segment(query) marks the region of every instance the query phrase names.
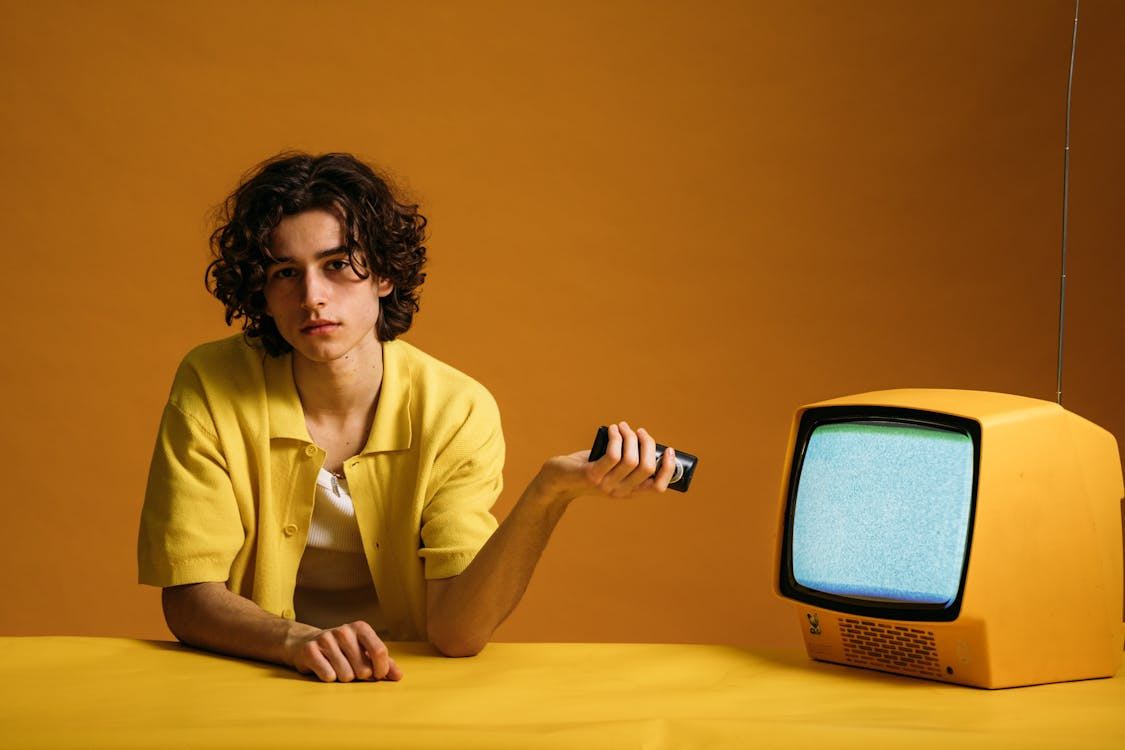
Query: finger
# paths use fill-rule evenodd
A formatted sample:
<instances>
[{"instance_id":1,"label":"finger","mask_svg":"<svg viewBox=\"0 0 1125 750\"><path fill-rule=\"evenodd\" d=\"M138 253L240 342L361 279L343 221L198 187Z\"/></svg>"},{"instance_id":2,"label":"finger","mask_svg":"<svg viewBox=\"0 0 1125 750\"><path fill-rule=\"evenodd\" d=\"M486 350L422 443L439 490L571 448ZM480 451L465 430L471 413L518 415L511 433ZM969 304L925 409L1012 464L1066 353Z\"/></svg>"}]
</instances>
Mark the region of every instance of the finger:
<instances>
[{"instance_id":1,"label":"finger","mask_svg":"<svg viewBox=\"0 0 1125 750\"><path fill-rule=\"evenodd\" d=\"M656 475L654 485L657 492L665 492L676 470L675 450L668 446L664 451L661 461L660 468Z\"/></svg>"},{"instance_id":2,"label":"finger","mask_svg":"<svg viewBox=\"0 0 1125 750\"><path fill-rule=\"evenodd\" d=\"M334 630L340 649L348 661L354 675L361 680L371 679L372 673L372 666L360 645L354 624L349 624L338 628Z\"/></svg>"},{"instance_id":3,"label":"finger","mask_svg":"<svg viewBox=\"0 0 1125 750\"><path fill-rule=\"evenodd\" d=\"M605 452L594 464L607 473L621 459L622 445L622 438L620 430L616 424L611 424L607 429L608 437Z\"/></svg>"},{"instance_id":4,"label":"finger","mask_svg":"<svg viewBox=\"0 0 1125 750\"><path fill-rule=\"evenodd\" d=\"M622 440L617 425L609 425L607 429L607 444L604 454L589 467L587 474L596 484L600 484L606 475L620 460ZM590 451L586 451L586 457L588 461Z\"/></svg>"},{"instance_id":5,"label":"finger","mask_svg":"<svg viewBox=\"0 0 1125 750\"><path fill-rule=\"evenodd\" d=\"M609 471L603 480L603 490L612 491L635 469L639 462L638 446L636 434L624 420L617 425L621 433L621 457L614 467Z\"/></svg>"},{"instance_id":6,"label":"finger","mask_svg":"<svg viewBox=\"0 0 1125 750\"><path fill-rule=\"evenodd\" d=\"M386 676L386 680L396 681L401 680L404 675L402 671L392 659L388 659L389 665L389 670Z\"/></svg>"},{"instance_id":7,"label":"finger","mask_svg":"<svg viewBox=\"0 0 1125 750\"><path fill-rule=\"evenodd\" d=\"M361 623L367 626L359 631L361 641L373 668L373 678L377 680L385 679L390 671L390 661L389 653L384 643L378 637L373 629L366 623Z\"/></svg>"},{"instance_id":8,"label":"finger","mask_svg":"<svg viewBox=\"0 0 1125 750\"><path fill-rule=\"evenodd\" d=\"M638 428L636 434L638 439L639 461L638 466L622 481L622 485L632 490L636 488L654 475L657 470L657 458L655 452L655 441L644 428Z\"/></svg>"},{"instance_id":9,"label":"finger","mask_svg":"<svg viewBox=\"0 0 1125 750\"><path fill-rule=\"evenodd\" d=\"M299 667L299 671L303 673L312 672L323 682L336 682L336 674L328 660L324 656L316 641L309 641L302 648L304 658L300 660L304 666Z\"/></svg>"},{"instance_id":10,"label":"finger","mask_svg":"<svg viewBox=\"0 0 1125 750\"><path fill-rule=\"evenodd\" d=\"M328 660L336 674L337 680L341 682L350 682L356 677L337 643L332 631L327 631L316 640L322 652Z\"/></svg>"}]
</instances>

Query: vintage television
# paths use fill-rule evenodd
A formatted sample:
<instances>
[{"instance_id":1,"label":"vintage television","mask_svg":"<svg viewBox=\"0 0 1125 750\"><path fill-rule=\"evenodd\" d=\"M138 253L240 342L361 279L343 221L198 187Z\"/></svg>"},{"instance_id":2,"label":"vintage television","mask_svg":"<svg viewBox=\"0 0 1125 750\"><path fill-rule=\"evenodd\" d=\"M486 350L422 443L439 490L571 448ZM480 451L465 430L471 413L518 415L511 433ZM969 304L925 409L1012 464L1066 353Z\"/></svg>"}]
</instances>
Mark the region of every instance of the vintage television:
<instances>
[{"instance_id":1,"label":"vintage television","mask_svg":"<svg viewBox=\"0 0 1125 750\"><path fill-rule=\"evenodd\" d=\"M1112 676L1121 664L1124 639L1122 538L1125 510L1120 456L1111 433L1051 402L1005 394L974 391L917 389L872 392L800 407L794 418L782 484L776 592L793 605L810 658L942 681L993 688Z\"/></svg>"}]
</instances>

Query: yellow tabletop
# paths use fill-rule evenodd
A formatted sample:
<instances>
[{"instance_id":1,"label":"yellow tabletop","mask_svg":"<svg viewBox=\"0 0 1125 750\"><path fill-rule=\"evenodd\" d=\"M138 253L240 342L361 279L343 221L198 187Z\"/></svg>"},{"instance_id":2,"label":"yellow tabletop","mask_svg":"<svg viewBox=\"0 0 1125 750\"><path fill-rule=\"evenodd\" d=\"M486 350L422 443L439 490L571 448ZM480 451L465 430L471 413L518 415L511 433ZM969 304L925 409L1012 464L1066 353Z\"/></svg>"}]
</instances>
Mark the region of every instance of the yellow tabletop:
<instances>
[{"instance_id":1,"label":"yellow tabletop","mask_svg":"<svg viewBox=\"0 0 1125 750\"><path fill-rule=\"evenodd\" d=\"M1117 678L991 691L950 685L808 661L802 653L763 653L716 645L584 644L490 644L478 657L447 660L421 644L388 644L406 677L400 682L324 683L281 667L208 654L172 642L80 637L0 637L0 748L360 748L689 748L694 747L839 748L1125 748L1125 679Z\"/></svg>"}]
</instances>

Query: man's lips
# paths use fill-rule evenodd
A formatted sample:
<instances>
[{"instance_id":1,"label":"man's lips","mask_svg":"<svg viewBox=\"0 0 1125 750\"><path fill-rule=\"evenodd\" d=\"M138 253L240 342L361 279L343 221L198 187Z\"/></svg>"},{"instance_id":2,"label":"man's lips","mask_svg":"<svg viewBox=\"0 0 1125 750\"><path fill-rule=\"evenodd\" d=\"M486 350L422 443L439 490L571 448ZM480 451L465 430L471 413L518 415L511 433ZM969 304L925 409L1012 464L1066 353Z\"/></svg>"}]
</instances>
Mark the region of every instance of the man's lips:
<instances>
[{"instance_id":1,"label":"man's lips","mask_svg":"<svg viewBox=\"0 0 1125 750\"><path fill-rule=\"evenodd\" d=\"M310 323L302 327L300 330L305 333L318 331L319 330L325 330L333 328L339 325L338 321L318 320Z\"/></svg>"}]
</instances>

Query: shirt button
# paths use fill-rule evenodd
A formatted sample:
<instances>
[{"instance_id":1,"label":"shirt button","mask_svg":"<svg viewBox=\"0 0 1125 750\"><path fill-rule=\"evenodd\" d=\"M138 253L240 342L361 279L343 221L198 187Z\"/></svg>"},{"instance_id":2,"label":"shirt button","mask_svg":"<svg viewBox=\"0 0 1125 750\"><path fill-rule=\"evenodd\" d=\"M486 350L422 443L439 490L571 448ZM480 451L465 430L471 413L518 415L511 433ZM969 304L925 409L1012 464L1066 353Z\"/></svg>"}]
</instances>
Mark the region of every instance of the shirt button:
<instances>
[{"instance_id":1,"label":"shirt button","mask_svg":"<svg viewBox=\"0 0 1125 750\"><path fill-rule=\"evenodd\" d=\"M296 525L291 523L283 527L283 532L285 535L290 537L297 533L298 529Z\"/></svg>"},{"instance_id":2,"label":"shirt button","mask_svg":"<svg viewBox=\"0 0 1125 750\"><path fill-rule=\"evenodd\" d=\"M312 445L308 445L305 449L306 455L310 457L314 456L317 452L316 448Z\"/></svg>"},{"instance_id":3,"label":"shirt button","mask_svg":"<svg viewBox=\"0 0 1125 750\"><path fill-rule=\"evenodd\" d=\"M282 616L287 619L292 619L294 615L293 610L288 608L282 611Z\"/></svg>"}]
</instances>

